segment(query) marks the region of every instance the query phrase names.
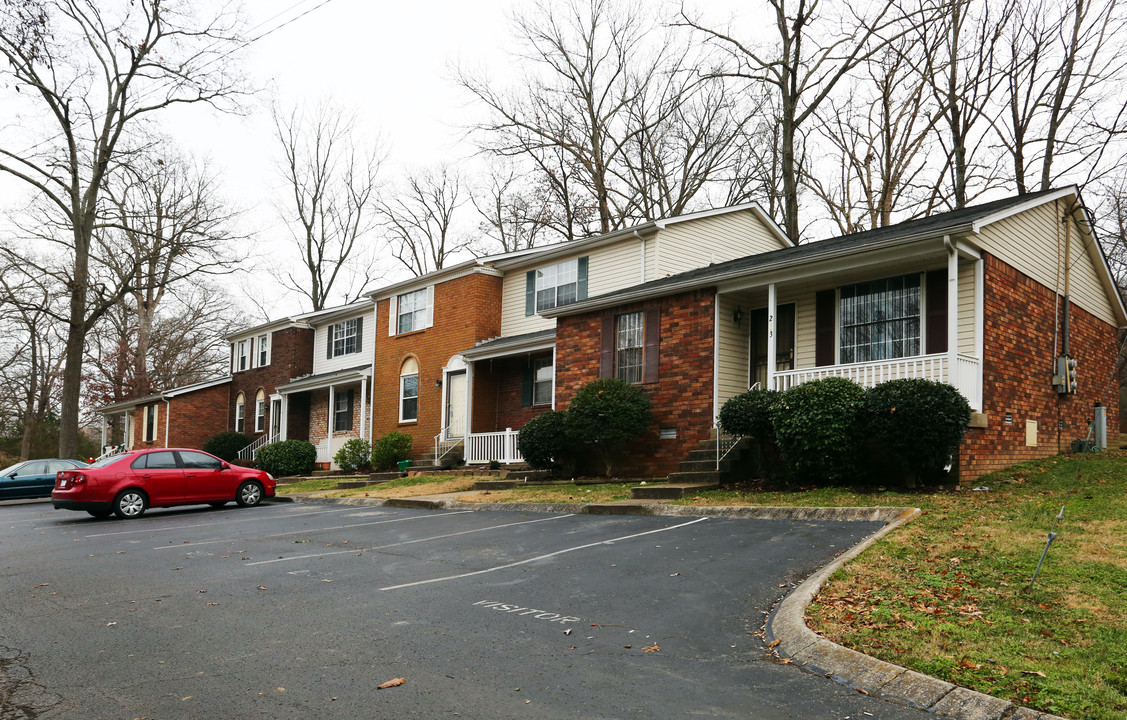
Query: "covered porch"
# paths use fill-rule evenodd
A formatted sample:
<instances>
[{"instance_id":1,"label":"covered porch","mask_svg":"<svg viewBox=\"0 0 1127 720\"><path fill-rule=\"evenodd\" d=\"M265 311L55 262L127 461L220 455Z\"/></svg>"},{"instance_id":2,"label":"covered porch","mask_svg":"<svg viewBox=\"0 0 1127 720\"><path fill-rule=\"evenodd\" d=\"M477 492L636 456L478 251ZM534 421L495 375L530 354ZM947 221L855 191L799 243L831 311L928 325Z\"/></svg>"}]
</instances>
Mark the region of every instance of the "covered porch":
<instances>
[{"instance_id":1,"label":"covered porch","mask_svg":"<svg viewBox=\"0 0 1127 720\"><path fill-rule=\"evenodd\" d=\"M921 378L951 384L966 398L974 411L981 412L985 265L981 253L971 245L946 237L822 260L813 258L800 265L726 281L717 287L715 350L715 407L717 412L726 400L755 386L782 391L808 381L831 377L845 377L867 388L897 378Z\"/></svg>"},{"instance_id":2,"label":"covered porch","mask_svg":"<svg viewBox=\"0 0 1127 720\"><path fill-rule=\"evenodd\" d=\"M370 439L369 420L369 387L371 383L371 366L364 365L342 370L299 378L277 388L277 402L270 405L278 410L277 422L272 420L269 434L275 442L290 439L308 439L317 449L316 464L333 470L333 458L342 445L352 438ZM291 412L296 409L299 415L309 418L304 438L295 437L295 427L289 422Z\"/></svg>"},{"instance_id":3,"label":"covered porch","mask_svg":"<svg viewBox=\"0 0 1127 720\"><path fill-rule=\"evenodd\" d=\"M464 461L468 464L482 464L494 461L504 464L524 462L516 446L519 430L528 420L555 406L555 329L485 341L459 355L466 378L464 408L458 408L448 400L442 432L436 437L436 459L456 443L461 443ZM448 373L445 384L450 387Z\"/></svg>"}]
</instances>

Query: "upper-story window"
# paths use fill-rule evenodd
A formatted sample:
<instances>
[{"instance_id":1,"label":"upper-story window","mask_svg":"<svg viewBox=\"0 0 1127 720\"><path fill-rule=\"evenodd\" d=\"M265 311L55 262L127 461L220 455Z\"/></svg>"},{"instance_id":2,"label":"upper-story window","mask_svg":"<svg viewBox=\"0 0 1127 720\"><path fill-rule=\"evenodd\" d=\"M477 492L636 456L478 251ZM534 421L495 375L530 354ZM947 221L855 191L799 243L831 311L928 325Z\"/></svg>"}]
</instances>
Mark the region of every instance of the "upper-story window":
<instances>
[{"instance_id":1,"label":"upper-story window","mask_svg":"<svg viewBox=\"0 0 1127 720\"><path fill-rule=\"evenodd\" d=\"M246 370L248 368L249 360L249 340L240 340L236 345L236 371Z\"/></svg>"},{"instance_id":2,"label":"upper-story window","mask_svg":"<svg viewBox=\"0 0 1127 720\"><path fill-rule=\"evenodd\" d=\"M362 318L354 318L328 326L327 358L330 359L344 355L360 352L362 348Z\"/></svg>"},{"instance_id":3,"label":"upper-story window","mask_svg":"<svg viewBox=\"0 0 1127 720\"><path fill-rule=\"evenodd\" d=\"M258 337L257 344L258 355L257 364L260 367L269 365L269 351L270 347L268 334L263 334Z\"/></svg>"},{"instance_id":4,"label":"upper-story window","mask_svg":"<svg viewBox=\"0 0 1127 720\"><path fill-rule=\"evenodd\" d=\"M919 355L921 329L920 314L920 274L901 276L840 287L840 363L865 362Z\"/></svg>"},{"instance_id":5,"label":"upper-story window","mask_svg":"<svg viewBox=\"0 0 1127 720\"><path fill-rule=\"evenodd\" d=\"M588 257L584 256L529 271L526 276L526 302L525 315L532 315L538 312L587 299L587 285Z\"/></svg>"},{"instance_id":6,"label":"upper-story window","mask_svg":"<svg viewBox=\"0 0 1127 720\"><path fill-rule=\"evenodd\" d=\"M405 333L424 328L426 321L428 307L427 302L428 290L423 289L399 295L397 299L397 318L396 322L397 334Z\"/></svg>"}]
</instances>

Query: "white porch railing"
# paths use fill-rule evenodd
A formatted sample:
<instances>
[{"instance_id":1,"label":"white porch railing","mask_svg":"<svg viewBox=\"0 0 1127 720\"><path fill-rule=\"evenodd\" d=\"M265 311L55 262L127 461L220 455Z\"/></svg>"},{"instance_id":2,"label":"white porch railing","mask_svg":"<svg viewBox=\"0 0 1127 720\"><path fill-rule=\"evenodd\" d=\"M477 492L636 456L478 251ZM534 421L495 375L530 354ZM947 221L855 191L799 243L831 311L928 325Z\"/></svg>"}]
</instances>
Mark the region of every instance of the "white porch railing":
<instances>
[{"instance_id":1,"label":"white porch railing","mask_svg":"<svg viewBox=\"0 0 1127 720\"><path fill-rule=\"evenodd\" d=\"M981 362L974 356L959 354L952 374L948 354L942 353L889 360L807 368L776 372L774 379L774 389L782 391L809 381L831 377L842 377L853 380L864 387L870 387L889 380L905 378L921 378L951 384L963 394L974 409L980 409L982 388L981 375Z\"/></svg>"},{"instance_id":2,"label":"white porch railing","mask_svg":"<svg viewBox=\"0 0 1127 720\"><path fill-rule=\"evenodd\" d=\"M242 460L250 460L255 458L259 449L278 440L278 435L265 434L245 447L237 453L237 457Z\"/></svg>"},{"instance_id":3,"label":"white porch railing","mask_svg":"<svg viewBox=\"0 0 1127 720\"><path fill-rule=\"evenodd\" d=\"M124 444L120 445L109 445L104 447L102 453L94 461L98 461L106 457L123 452L127 449Z\"/></svg>"},{"instance_id":4,"label":"white porch railing","mask_svg":"<svg viewBox=\"0 0 1127 720\"><path fill-rule=\"evenodd\" d=\"M523 462L523 458L517 448L518 431L508 427L505 431L488 433L468 433L465 439L465 452L464 459L467 464L486 463L492 460L507 464Z\"/></svg>"},{"instance_id":5,"label":"white porch railing","mask_svg":"<svg viewBox=\"0 0 1127 720\"><path fill-rule=\"evenodd\" d=\"M327 440L317 445L315 445L317 453L315 463L332 463L332 456L330 444Z\"/></svg>"}]
</instances>

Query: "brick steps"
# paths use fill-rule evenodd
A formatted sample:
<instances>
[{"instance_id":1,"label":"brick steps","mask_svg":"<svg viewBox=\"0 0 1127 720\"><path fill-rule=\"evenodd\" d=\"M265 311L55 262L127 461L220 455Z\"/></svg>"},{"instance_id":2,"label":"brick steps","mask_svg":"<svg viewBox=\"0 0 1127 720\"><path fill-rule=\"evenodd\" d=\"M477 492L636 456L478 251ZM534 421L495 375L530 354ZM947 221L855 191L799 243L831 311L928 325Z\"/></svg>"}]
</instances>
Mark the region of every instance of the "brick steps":
<instances>
[{"instance_id":1,"label":"brick steps","mask_svg":"<svg viewBox=\"0 0 1127 720\"><path fill-rule=\"evenodd\" d=\"M638 486L631 489L631 494L634 499L679 499L699 492L718 488L721 482L731 471L734 464L746 450L750 448L750 442L746 439L740 441L726 457L721 460L718 467L716 460L717 444L715 437L698 442L698 447L690 451L686 459L681 462L678 471L670 474L666 484L650 486Z\"/></svg>"}]
</instances>

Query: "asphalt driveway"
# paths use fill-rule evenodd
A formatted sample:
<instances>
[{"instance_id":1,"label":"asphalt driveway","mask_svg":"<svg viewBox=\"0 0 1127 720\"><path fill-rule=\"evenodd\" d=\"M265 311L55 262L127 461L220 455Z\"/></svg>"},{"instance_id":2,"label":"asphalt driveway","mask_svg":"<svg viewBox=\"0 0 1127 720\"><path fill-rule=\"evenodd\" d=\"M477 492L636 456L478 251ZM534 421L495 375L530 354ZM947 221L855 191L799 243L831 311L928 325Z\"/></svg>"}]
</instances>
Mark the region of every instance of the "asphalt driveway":
<instances>
[{"instance_id":1,"label":"asphalt driveway","mask_svg":"<svg viewBox=\"0 0 1127 720\"><path fill-rule=\"evenodd\" d=\"M33 503L0 507L0 719L13 718L495 718L924 718L926 713L872 698L768 658L758 633L766 612L789 587L877 528L880 524L678 517L610 516L480 511L443 511L277 503L250 509L154 510L138 521L99 520ZM380 691L376 686L397 677L405 684Z\"/></svg>"}]
</instances>

